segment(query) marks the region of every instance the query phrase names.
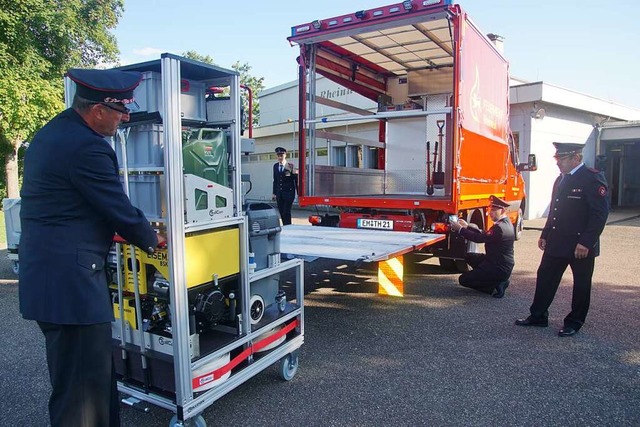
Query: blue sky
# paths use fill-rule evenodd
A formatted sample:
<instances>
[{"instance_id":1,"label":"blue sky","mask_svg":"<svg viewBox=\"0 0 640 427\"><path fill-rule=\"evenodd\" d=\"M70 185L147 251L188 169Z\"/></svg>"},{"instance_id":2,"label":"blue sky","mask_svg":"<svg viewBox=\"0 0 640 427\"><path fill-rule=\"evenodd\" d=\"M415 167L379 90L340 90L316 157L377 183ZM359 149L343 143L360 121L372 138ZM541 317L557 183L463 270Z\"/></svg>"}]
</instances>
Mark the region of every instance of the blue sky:
<instances>
[{"instance_id":1,"label":"blue sky","mask_svg":"<svg viewBox=\"0 0 640 427\"><path fill-rule=\"evenodd\" d=\"M593 0L574 1L550 0L527 1L515 0L459 0L460 4L483 32L505 36L505 55L509 61L512 76L530 81L540 81L640 109L640 33L638 22L640 3L636 0L601 1ZM213 57L217 65L228 68L236 61L249 63L255 76L264 77L267 88L295 80L297 47L290 47L287 39L291 26L397 2L392 0L249 0L242 2L191 0L126 0L124 14L114 32L121 52L121 63L126 64L156 59L163 51L178 54L191 50Z\"/></svg>"}]
</instances>

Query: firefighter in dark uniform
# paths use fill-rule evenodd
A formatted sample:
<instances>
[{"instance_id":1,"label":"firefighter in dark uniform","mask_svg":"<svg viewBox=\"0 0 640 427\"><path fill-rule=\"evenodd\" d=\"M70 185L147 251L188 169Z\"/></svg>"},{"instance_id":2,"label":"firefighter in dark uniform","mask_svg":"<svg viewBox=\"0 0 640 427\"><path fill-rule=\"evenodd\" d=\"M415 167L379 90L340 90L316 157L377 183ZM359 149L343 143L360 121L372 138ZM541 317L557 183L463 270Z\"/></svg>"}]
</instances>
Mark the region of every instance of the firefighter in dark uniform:
<instances>
[{"instance_id":1,"label":"firefighter in dark uniform","mask_svg":"<svg viewBox=\"0 0 640 427\"><path fill-rule=\"evenodd\" d=\"M74 70L68 72L68 77L76 83L77 88L72 107L58 114L35 135L25 155L23 184L21 191L21 238L19 246L19 295L20 311L25 319L36 320L44 335L52 392L48 403L51 426L120 426L118 397L112 361L111 326L114 316L107 281L105 266L115 232L131 243L150 253L166 240L153 230L142 212L131 205L119 180L116 154L104 137L113 136L121 123L129 120L129 107L134 104L133 91L141 80L141 73L110 70Z\"/></svg>"},{"instance_id":2,"label":"firefighter in dark uniform","mask_svg":"<svg viewBox=\"0 0 640 427\"><path fill-rule=\"evenodd\" d=\"M554 183L548 217L538 243L539 248L544 252L537 273L536 288L533 302L530 308L530 317L516 320L516 325L548 327L548 311L567 266L570 266L573 274L573 291L571 311L564 319L564 326L559 332L559 337L574 336L584 323L589 307L595 257L599 255L599 237L603 230L608 216L607 185L603 174L597 170L585 166L582 160L583 145L568 143L554 143L556 150L555 158L561 174Z\"/></svg>"},{"instance_id":3,"label":"firefighter in dark uniform","mask_svg":"<svg viewBox=\"0 0 640 427\"><path fill-rule=\"evenodd\" d=\"M510 204L495 196L491 196L491 202L489 216L494 223L490 229L485 232L480 231L477 227L471 226L465 221L461 219L450 223L451 229L455 231L468 240L478 243L484 243L486 254L476 253L467 253L466 260L473 270L463 273L459 278L459 283L463 286L490 294L496 298L502 298L509 283L509 279L514 266L514 243L515 237L513 225L505 213Z\"/></svg>"},{"instance_id":4,"label":"firefighter in dark uniform","mask_svg":"<svg viewBox=\"0 0 640 427\"><path fill-rule=\"evenodd\" d=\"M277 201L278 209L284 225L291 224L291 210L297 191L297 171L292 163L286 162L286 156L287 150L282 147L277 147L275 151L278 157L278 162L273 165L273 185L272 200Z\"/></svg>"}]
</instances>

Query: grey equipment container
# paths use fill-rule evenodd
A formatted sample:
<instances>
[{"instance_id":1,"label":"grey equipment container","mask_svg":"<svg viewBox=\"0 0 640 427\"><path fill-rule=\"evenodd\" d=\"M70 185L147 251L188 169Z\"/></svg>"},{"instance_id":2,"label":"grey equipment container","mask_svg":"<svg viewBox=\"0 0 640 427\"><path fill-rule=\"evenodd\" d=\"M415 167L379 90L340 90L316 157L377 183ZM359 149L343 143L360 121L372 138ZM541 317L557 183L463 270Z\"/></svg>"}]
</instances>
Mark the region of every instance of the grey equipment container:
<instances>
[{"instance_id":1,"label":"grey equipment container","mask_svg":"<svg viewBox=\"0 0 640 427\"><path fill-rule=\"evenodd\" d=\"M127 159L129 169L142 169L147 168L156 170L164 166L164 148L163 129L162 125L156 124L145 124L131 127L126 143ZM115 149L118 160L119 167L123 168L122 144L115 143Z\"/></svg>"},{"instance_id":2,"label":"grey equipment container","mask_svg":"<svg viewBox=\"0 0 640 427\"><path fill-rule=\"evenodd\" d=\"M180 81L181 86L180 91L180 102L181 110L180 114L182 119L204 122L207 120L206 116L205 93L205 83L182 78ZM163 111L162 89L161 74L154 72L143 72L143 78L139 86L135 89L134 94L135 99L141 110L150 113Z\"/></svg>"},{"instance_id":3,"label":"grey equipment container","mask_svg":"<svg viewBox=\"0 0 640 427\"><path fill-rule=\"evenodd\" d=\"M249 203L246 208L249 227L249 249L254 255L255 269L256 271L275 266L270 259L279 259L280 247L280 217L278 211L266 203ZM279 274L251 282L250 287L251 292L250 311L251 323L257 323L262 317L262 313L277 302L279 287Z\"/></svg>"},{"instance_id":4,"label":"grey equipment container","mask_svg":"<svg viewBox=\"0 0 640 427\"><path fill-rule=\"evenodd\" d=\"M269 256L275 256L279 257L280 251L280 234L281 230L280 221L280 217L278 211L267 203L249 203L246 208L249 226L249 242L250 252L254 252L256 267L256 271L269 267Z\"/></svg>"},{"instance_id":5,"label":"grey equipment container","mask_svg":"<svg viewBox=\"0 0 640 427\"><path fill-rule=\"evenodd\" d=\"M166 213L165 192L165 180L164 175L158 174L128 174L129 188L129 195L132 205L143 211L146 217L152 221L160 221L164 218ZM124 178L121 174L120 179L124 186Z\"/></svg>"},{"instance_id":6,"label":"grey equipment container","mask_svg":"<svg viewBox=\"0 0 640 427\"><path fill-rule=\"evenodd\" d=\"M12 268L14 273L17 274L19 269L18 256L18 248L20 240L21 232L20 210L21 202L21 198L6 198L2 201L5 220L7 247L7 251L8 259L12 261L13 266Z\"/></svg>"}]
</instances>

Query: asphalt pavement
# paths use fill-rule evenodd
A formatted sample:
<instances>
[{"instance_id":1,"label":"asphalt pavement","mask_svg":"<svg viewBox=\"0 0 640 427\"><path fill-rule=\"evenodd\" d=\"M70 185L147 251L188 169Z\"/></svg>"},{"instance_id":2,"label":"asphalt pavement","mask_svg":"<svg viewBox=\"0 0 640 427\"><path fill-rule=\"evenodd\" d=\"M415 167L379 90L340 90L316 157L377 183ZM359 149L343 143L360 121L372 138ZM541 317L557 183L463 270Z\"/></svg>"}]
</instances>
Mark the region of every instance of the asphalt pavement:
<instances>
[{"instance_id":1,"label":"asphalt pavement","mask_svg":"<svg viewBox=\"0 0 640 427\"><path fill-rule=\"evenodd\" d=\"M280 381L275 366L264 371L214 403L202 414L209 426L640 426L640 267L637 257L637 243L640 239L640 216L628 215L607 226L601 239L602 255L597 259L590 313L582 330L575 337L563 338L556 336L571 303L571 274L567 272L550 311L550 328L525 328L514 326L514 319L527 315L535 287L535 273L542 253L537 248L537 223L529 223L516 247L516 266L506 296L500 300L458 286L456 274L443 272L435 259L423 258L408 267L403 298L377 296L376 271L371 268L357 268L341 261L319 260L305 264L305 343L301 349L299 371L291 382ZM18 312L17 285L4 251L0 253L0 336L0 425L23 426L46 426L49 385L42 337L35 323L22 320ZM172 413L154 406L148 414L123 406L122 415L123 427L167 426ZM307 213L298 213L295 221L302 221Z\"/></svg>"}]
</instances>

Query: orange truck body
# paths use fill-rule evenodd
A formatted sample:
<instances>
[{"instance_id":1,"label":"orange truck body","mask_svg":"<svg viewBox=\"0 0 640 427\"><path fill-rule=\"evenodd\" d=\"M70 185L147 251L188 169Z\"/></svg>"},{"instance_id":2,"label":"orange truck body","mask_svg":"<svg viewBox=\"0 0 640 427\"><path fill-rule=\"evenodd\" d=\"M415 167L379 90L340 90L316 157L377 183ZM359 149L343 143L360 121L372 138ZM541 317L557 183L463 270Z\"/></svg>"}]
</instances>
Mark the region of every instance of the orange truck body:
<instances>
[{"instance_id":1,"label":"orange truck body","mask_svg":"<svg viewBox=\"0 0 640 427\"><path fill-rule=\"evenodd\" d=\"M488 214L490 196L495 195L510 203L509 215L517 231L521 231L522 215L526 202L525 186L520 170L534 170L533 163L519 164L517 148L509 130L509 77L508 62L490 40L475 26L461 7L446 0L414 0L294 26L289 41L300 45L299 68L299 122L305 131L299 133L299 202L301 206L319 205L337 208L340 218L326 216L323 222L345 227L448 233L447 222L455 216L486 229L491 226ZM324 131L331 121L340 126L357 119L378 121L377 139L368 143L345 135L344 146L361 144L376 157L373 167L340 167L320 164L317 147L329 137L340 140L334 133ZM320 75L379 104L376 111L363 111L322 98L315 93L315 78ZM426 249L442 259L462 260L466 251L464 241L452 233L449 238ZM357 114L318 117L316 106L320 104Z\"/></svg>"}]
</instances>

